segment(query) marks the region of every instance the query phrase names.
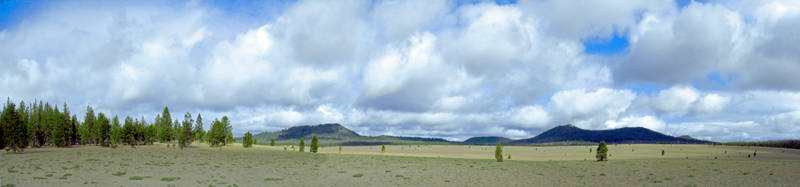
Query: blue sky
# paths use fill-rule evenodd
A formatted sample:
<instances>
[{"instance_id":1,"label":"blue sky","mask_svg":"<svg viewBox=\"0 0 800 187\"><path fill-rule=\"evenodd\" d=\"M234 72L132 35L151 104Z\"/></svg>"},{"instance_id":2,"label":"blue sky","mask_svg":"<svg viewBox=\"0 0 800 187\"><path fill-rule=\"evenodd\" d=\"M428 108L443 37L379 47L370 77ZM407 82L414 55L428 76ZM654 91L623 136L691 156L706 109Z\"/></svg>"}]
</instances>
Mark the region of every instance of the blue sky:
<instances>
[{"instance_id":1,"label":"blue sky","mask_svg":"<svg viewBox=\"0 0 800 187\"><path fill-rule=\"evenodd\" d=\"M56 103L68 102L72 111L82 115L87 104L104 113L152 118L167 104L174 113L201 113L207 119L230 116L234 123L234 133L273 131L293 126L337 122L362 134L437 137L460 141L472 136L501 136L525 139L557 125L572 124L589 130L641 126L671 135L687 135L715 141L746 141L796 138L800 131L800 85L796 81L800 58L794 44L800 41L789 30L796 29L800 19L800 2L777 0L739 2L664 0L642 1L432 1L414 0L408 1L184 1L107 2L99 1L0 1L0 64L7 68L0 70L0 94L15 100L40 100Z\"/></svg>"}]
</instances>

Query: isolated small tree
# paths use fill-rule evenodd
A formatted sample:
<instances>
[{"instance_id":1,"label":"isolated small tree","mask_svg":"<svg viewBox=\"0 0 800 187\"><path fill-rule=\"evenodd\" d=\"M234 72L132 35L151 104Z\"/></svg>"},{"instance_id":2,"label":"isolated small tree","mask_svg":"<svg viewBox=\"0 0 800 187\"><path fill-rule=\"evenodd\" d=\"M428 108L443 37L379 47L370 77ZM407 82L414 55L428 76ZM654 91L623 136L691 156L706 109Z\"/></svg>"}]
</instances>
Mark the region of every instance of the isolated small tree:
<instances>
[{"instance_id":1,"label":"isolated small tree","mask_svg":"<svg viewBox=\"0 0 800 187\"><path fill-rule=\"evenodd\" d=\"M589 153L592 153L592 148L589 148Z\"/></svg>"},{"instance_id":2,"label":"isolated small tree","mask_svg":"<svg viewBox=\"0 0 800 187\"><path fill-rule=\"evenodd\" d=\"M271 137L270 146L274 146L275 144L275 140L276 139L272 138Z\"/></svg>"},{"instance_id":3,"label":"isolated small tree","mask_svg":"<svg viewBox=\"0 0 800 187\"><path fill-rule=\"evenodd\" d=\"M252 134L249 132L247 132L242 139L242 144L244 148L248 148L252 147L253 140L252 138Z\"/></svg>"},{"instance_id":4,"label":"isolated small tree","mask_svg":"<svg viewBox=\"0 0 800 187\"><path fill-rule=\"evenodd\" d=\"M508 161L509 160L511 159L511 155L509 153L507 156Z\"/></svg>"},{"instance_id":5,"label":"isolated small tree","mask_svg":"<svg viewBox=\"0 0 800 187\"><path fill-rule=\"evenodd\" d=\"M608 154L607 156L608 149L604 140L598 145L598 147L596 150L596 157L597 161L607 161L608 159L607 160Z\"/></svg>"},{"instance_id":6,"label":"isolated small tree","mask_svg":"<svg viewBox=\"0 0 800 187\"><path fill-rule=\"evenodd\" d=\"M381 151L382 153L385 152L385 148L386 150L385 145L382 145L381 147Z\"/></svg>"},{"instance_id":7,"label":"isolated small tree","mask_svg":"<svg viewBox=\"0 0 800 187\"><path fill-rule=\"evenodd\" d=\"M665 155L665 151L666 150L662 149L661 154L663 157Z\"/></svg>"},{"instance_id":8,"label":"isolated small tree","mask_svg":"<svg viewBox=\"0 0 800 187\"><path fill-rule=\"evenodd\" d=\"M753 157L757 156L757 151L754 151L753 156Z\"/></svg>"},{"instance_id":9,"label":"isolated small tree","mask_svg":"<svg viewBox=\"0 0 800 187\"><path fill-rule=\"evenodd\" d=\"M305 142L304 144L304 139L301 139L300 143L299 144L299 152L304 152Z\"/></svg>"},{"instance_id":10,"label":"isolated small tree","mask_svg":"<svg viewBox=\"0 0 800 187\"><path fill-rule=\"evenodd\" d=\"M319 145L318 147L318 140L317 136L312 136L312 141L310 147L310 152L315 153L317 153Z\"/></svg>"},{"instance_id":11,"label":"isolated small tree","mask_svg":"<svg viewBox=\"0 0 800 187\"><path fill-rule=\"evenodd\" d=\"M342 150L342 146L339 146L338 149L339 152L343 151Z\"/></svg>"},{"instance_id":12,"label":"isolated small tree","mask_svg":"<svg viewBox=\"0 0 800 187\"><path fill-rule=\"evenodd\" d=\"M503 162L502 151L503 151L502 148L500 141L499 143L498 141L496 146L495 153L495 157L498 163L499 162Z\"/></svg>"}]
</instances>

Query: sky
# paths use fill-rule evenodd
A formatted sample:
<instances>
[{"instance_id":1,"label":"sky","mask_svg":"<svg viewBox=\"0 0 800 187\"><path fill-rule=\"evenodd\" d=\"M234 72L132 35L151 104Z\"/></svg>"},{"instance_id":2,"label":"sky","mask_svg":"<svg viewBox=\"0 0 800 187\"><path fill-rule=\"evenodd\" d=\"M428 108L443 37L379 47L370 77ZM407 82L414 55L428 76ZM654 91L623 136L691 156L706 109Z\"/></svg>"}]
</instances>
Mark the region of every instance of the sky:
<instances>
[{"instance_id":1,"label":"sky","mask_svg":"<svg viewBox=\"0 0 800 187\"><path fill-rule=\"evenodd\" d=\"M0 1L0 79L0 94L15 102L43 101L60 105L65 102L71 112L82 116L89 105L98 112L151 119L168 105L173 116L201 114L206 121L226 115L232 120L234 135L279 130L298 125L339 123L363 135L387 135L433 137L460 140L475 136L503 136L516 139L532 137L550 128L566 124L596 130L626 127L644 127L673 136L686 135L713 141L756 141L800 138L800 124L800 0L713 1L667 0L630 1L626 0L457 1L435 0L379 1Z\"/></svg>"}]
</instances>

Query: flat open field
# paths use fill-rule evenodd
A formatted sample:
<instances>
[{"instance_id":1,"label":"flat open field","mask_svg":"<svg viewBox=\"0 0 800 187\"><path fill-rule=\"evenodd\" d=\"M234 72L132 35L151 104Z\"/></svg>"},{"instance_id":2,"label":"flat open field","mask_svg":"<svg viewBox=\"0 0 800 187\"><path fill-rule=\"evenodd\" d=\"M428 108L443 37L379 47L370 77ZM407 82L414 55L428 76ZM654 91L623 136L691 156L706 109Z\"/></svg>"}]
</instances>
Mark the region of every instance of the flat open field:
<instances>
[{"instance_id":1,"label":"flat open field","mask_svg":"<svg viewBox=\"0 0 800 187\"><path fill-rule=\"evenodd\" d=\"M0 182L4 185L27 186L269 186L421 186L627 186L655 185L660 186L796 186L800 181L800 150L769 148L758 148L757 157L747 158L756 148L746 147L695 145L609 145L611 162L594 162L588 146L526 147L503 147L513 158L501 163L493 161L494 146L387 146L387 153L380 153L380 146L344 147L340 154L337 147L322 147L319 154L284 151L282 146L259 146L247 149L234 145L222 148L210 148L202 144L194 144L194 148L183 150L163 145L111 148L91 146L78 146L71 148L46 148L28 149L22 154L0 153ZM666 150L666 156L660 156L661 149Z\"/></svg>"}]
</instances>

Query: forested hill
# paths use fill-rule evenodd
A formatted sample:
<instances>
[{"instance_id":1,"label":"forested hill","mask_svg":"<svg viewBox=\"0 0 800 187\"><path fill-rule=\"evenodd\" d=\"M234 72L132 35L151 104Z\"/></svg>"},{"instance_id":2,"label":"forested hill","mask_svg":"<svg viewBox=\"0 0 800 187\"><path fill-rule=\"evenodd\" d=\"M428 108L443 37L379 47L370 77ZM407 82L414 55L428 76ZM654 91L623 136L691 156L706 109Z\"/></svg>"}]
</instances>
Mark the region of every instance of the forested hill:
<instances>
[{"instance_id":1,"label":"forested hill","mask_svg":"<svg viewBox=\"0 0 800 187\"><path fill-rule=\"evenodd\" d=\"M606 130L590 130L582 129L572 125L561 125L546 131L535 137L531 138L513 141L512 144L528 144L537 143L560 142L572 141L593 142L599 142L604 141L608 143L709 143L711 142L694 139L681 138L670 136L641 127L629 127Z\"/></svg>"}]
</instances>

